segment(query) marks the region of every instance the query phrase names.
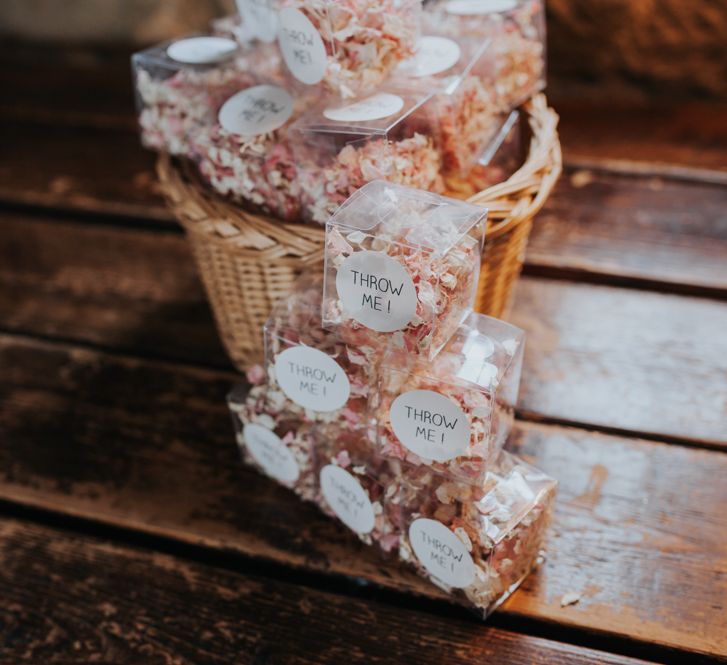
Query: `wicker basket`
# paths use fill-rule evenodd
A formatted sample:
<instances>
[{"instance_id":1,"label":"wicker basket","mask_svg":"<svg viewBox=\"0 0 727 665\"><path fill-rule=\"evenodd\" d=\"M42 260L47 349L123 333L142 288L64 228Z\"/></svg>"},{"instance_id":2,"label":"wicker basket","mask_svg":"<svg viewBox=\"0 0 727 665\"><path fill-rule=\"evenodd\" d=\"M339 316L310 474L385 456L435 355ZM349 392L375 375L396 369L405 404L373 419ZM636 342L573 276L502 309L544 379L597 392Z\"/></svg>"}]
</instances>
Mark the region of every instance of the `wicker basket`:
<instances>
[{"instance_id":1,"label":"wicker basket","mask_svg":"<svg viewBox=\"0 0 727 665\"><path fill-rule=\"evenodd\" d=\"M216 195L201 183L190 166L161 155L157 167L162 190L175 215L186 231L225 347L235 366L242 370L261 360L263 353L262 327L274 302L288 292L299 274L307 270L319 269L323 259L324 228L290 223L246 211ZM561 173L561 154L557 131L558 116L548 105L544 95L538 95L523 107L528 118L531 135L527 157L522 167L506 181L471 197L469 201L489 208L485 255L478 288L476 310L497 317L504 317L510 304L513 288L520 273L533 218L547 199Z\"/></svg>"}]
</instances>

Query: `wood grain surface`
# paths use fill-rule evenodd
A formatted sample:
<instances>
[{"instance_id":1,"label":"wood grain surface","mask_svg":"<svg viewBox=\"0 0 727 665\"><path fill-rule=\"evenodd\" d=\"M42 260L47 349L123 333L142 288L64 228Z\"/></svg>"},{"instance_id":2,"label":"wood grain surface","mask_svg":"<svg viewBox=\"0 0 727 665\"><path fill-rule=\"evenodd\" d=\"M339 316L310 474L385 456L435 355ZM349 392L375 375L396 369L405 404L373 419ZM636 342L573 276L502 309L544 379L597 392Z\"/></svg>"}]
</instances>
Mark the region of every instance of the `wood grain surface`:
<instances>
[{"instance_id":1,"label":"wood grain surface","mask_svg":"<svg viewBox=\"0 0 727 665\"><path fill-rule=\"evenodd\" d=\"M394 608L382 603L326 593L261 577L237 573L65 532L5 519L0 521L0 590L4 600L0 615L1 663L99 662L160 664L179 663L284 663L288 664L359 663L479 663L564 665L587 663L635 665L641 661L490 627L463 616L448 618L413 610Z\"/></svg>"},{"instance_id":2,"label":"wood grain surface","mask_svg":"<svg viewBox=\"0 0 727 665\"><path fill-rule=\"evenodd\" d=\"M528 333L519 405L524 412L552 419L679 438L696 444L724 448L727 442L727 305L713 300L600 286L523 278L519 283L511 320Z\"/></svg>"},{"instance_id":3,"label":"wood grain surface","mask_svg":"<svg viewBox=\"0 0 727 665\"><path fill-rule=\"evenodd\" d=\"M209 307L184 237L177 233L145 232L130 228L56 219L46 216L31 217L26 214L0 212L0 325L6 330L30 332L40 336L81 341L85 343L211 365L230 367L215 331Z\"/></svg>"},{"instance_id":4,"label":"wood grain surface","mask_svg":"<svg viewBox=\"0 0 727 665\"><path fill-rule=\"evenodd\" d=\"M621 176L607 172L578 169L569 171L561 178L556 191L534 223L526 258L526 271L530 274L565 275L575 279L594 279L665 290L720 296L727 296L727 187L697 182L682 182L656 177Z\"/></svg>"},{"instance_id":5,"label":"wood grain surface","mask_svg":"<svg viewBox=\"0 0 727 665\"><path fill-rule=\"evenodd\" d=\"M560 133L567 162L574 166L591 165L609 168L619 164L636 172L668 173L698 181L701 174L716 170L722 177L727 169L727 104L712 104L666 100L659 103L625 102L615 98L591 102L580 99L556 99L552 102L561 116Z\"/></svg>"}]
</instances>

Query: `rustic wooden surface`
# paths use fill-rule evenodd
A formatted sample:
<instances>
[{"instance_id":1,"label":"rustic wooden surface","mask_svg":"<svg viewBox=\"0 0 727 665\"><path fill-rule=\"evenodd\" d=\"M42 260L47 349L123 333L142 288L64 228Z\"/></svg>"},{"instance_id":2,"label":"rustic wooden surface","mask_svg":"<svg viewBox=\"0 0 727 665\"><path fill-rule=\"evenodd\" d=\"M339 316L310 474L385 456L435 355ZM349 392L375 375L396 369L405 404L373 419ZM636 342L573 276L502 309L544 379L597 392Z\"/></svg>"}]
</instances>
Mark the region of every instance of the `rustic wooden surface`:
<instances>
[{"instance_id":1,"label":"rustic wooden surface","mask_svg":"<svg viewBox=\"0 0 727 665\"><path fill-rule=\"evenodd\" d=\"M359 662L627 663L632 659L689 663L727 659L727 302L727 232L723 109L701 105L659 111L662 122L650 132L644 110L562 104L566 174L535 228L512 317L529 334L518 421L512 446L559 479L561 486L547 561L485 626L407 570L387 564L316 511L238 463L223 396L236 377L221 349L183 237L162 205L154 186L153 158L137 147L129 95L102 90L123 90L117 57L78 52L57 59L53 72L23 53L4 56L33 73L34 86L5 66L0 81L16 84L17 93L0 100L3 146L0 150L0 563L0 663L83 662ZM42 89L57 91L55 116ZM576 593L580 602L561 608L561 597Z\"/></svg>"},{"instance_id":2,"label":"rustic wooden surface","mask_svg":"<svg viewBox=\"0 0 727 665\"><path fill-rule=\"evenodd\" d=\"M0 587L4 598L0 626L4 662L57 662L59 653L76 662L195 663L253 662L258 663L419 663L436 665L490 663L506 665L576 665L586 662L607 665L637 665L643 661L495 628L485 630L470 617L448 617L392 606L387 603L316 590L257 574L232 571L33 524L4 519L0 523Z\"/></svg>"}]
</instances>

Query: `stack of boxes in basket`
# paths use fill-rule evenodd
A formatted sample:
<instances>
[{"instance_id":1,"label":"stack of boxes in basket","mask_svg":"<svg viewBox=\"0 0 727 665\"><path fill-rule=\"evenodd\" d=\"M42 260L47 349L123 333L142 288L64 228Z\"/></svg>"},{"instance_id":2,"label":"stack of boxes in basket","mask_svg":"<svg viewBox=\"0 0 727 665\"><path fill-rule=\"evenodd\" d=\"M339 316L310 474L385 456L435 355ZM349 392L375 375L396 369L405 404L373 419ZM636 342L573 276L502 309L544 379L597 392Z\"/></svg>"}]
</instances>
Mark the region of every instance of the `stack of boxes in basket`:
<instances>
[{"instance_id":1,"label":"stack of boxes in basket","mask_svg":"<svg viewBox=\"0 0 727 665\"><path fill-rule=\"evenodd\" d=\"M212 187L227 196L283 218L326 224L324 275L308 274L274 310L265 327L265 365L247 373L253 387L239 386L228 398L244 460L338 519L367 543L402 561L485 616L507 598L537 562L555 492L555 481L503 449L512 425L523 357L524 333L511 325L472 312L484 241L486 210L438 194L444 191L462 194L504 177L503 165L492 157L512 143L513 108L543 85L542 4L537 0L439 0L422 6L415 0L245 0L238 3L242 16L215 23L215 36L188 38L136 55L134 59L144 144L193 160Z\"/></svg>"}]
</instances>

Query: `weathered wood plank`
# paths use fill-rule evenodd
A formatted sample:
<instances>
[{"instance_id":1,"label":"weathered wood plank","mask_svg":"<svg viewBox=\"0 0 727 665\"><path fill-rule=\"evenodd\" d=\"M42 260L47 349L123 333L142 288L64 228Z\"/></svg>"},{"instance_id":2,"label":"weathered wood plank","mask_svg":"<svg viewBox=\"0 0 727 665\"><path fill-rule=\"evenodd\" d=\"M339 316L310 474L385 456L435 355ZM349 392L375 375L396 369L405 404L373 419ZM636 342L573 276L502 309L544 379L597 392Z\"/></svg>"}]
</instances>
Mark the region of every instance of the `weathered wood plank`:
<instances>
[{"instance_id":1,"label":"weathered wood plank","mask_svg":"<svg viewBox=\"0 0 727 665\"><path fill-rule=\"evenodd\" d=\"M691 440L711 446L727 446L727 336L727 304L710 300L523 277L511 319L529 333L520 405L530 416ZM13 332L30 333L203 364L228 367L183 236L4 215L0 227L0 327Z\"/></svg>"},{"instance_id":2,"label":"weathered wood plank","mask_svg":"<svg viewBox=\"0 0 727 665\"><path fill-rule=\"evenodd\" d=\"M184 238L179 234L142 232L132 229L60 221L50 218L32 218L21 215L0 213L0 325L4 329L130 350L138 354L151 354L211 365L230 366L211 321L211 314Z\"/></svg>"},{"instance_id":3,"label":"weathered wood plank","mask_svg":"<svg viewBox=\"0 0 727 665\"><path fill-rule=\"evenodd\" d=\"M359 545L334 524L269 481L239 465L224 400L231 376L226 373L116 357L63 345L0 336L0 497L18 502L310 570L363 577L387 588L441 597L441 593L407 572L385 565L374 551ZM720 453L585 432L581 430L520 423L513 446L561 481L561 489L546 563L504 607L504 616L517 617L695 652L727 656L727 633L723 628L727 590L727 488L722 481L727 471L727 456ZM582 597L577 605L561 608L563 594L576 592Z\"/></svg>"},{"instance_id":4,"label":"weathered wood plank","mask_svg":"<svg viewBox=\"0 0 727 665\"><path fill-rule=\"evenodd\" d=\"M627 280L643 280L662 283L665 289L703 290L727 295L727 188L659 179L620 176L584 170L567 172L562 178L556 191L534 223L527 254L527 270L547 274L567 270L586 275L604 275Z\"/></svg>"},{"instance_id":5,"label":"weathered wood plank","mask_svg":"<svg viewBox=\"0 0 727 665\"><path fill-rule=\"evenodd\" d=\"M18 124L3 127L3 148L0 152L0 203L29 205L49 209L156 219L171 222L171 216L159 194L154 168L155 158L153 154L142 149L137 135L133 132L103 128L88 128L78 129L57 125Z\"/></svg>"},{"instance_id":6,"label":"weathered wood plank","mask_svg":"<svg viewBox=\"0 0 727 665\"><path fill-rule=\"evenodd\" d=\"M727 442L727 304L710 300L631 290L526 278L519 282L512 321L526 330L528 337L519 406L533 416L594 425L612 429L644 432L724 448Z\"/></svg>"},{"instance_id":7,"label":"weathered wood plank","mask_svg":"<svg viewBox=\"0 0 727 665\"><path fill-rule=\"evenodd\" d=\"M340 663L343 658L350 663L427 663L578 664L582 663L635 664L641 661L502 630L457 617L447 618L370 601L348 598L255 576L245 575L31 524L0 520L0 590L4 600L0 616L1 662L26 663L54 662L233 663Z\"/></svg>"}]
</instances>

